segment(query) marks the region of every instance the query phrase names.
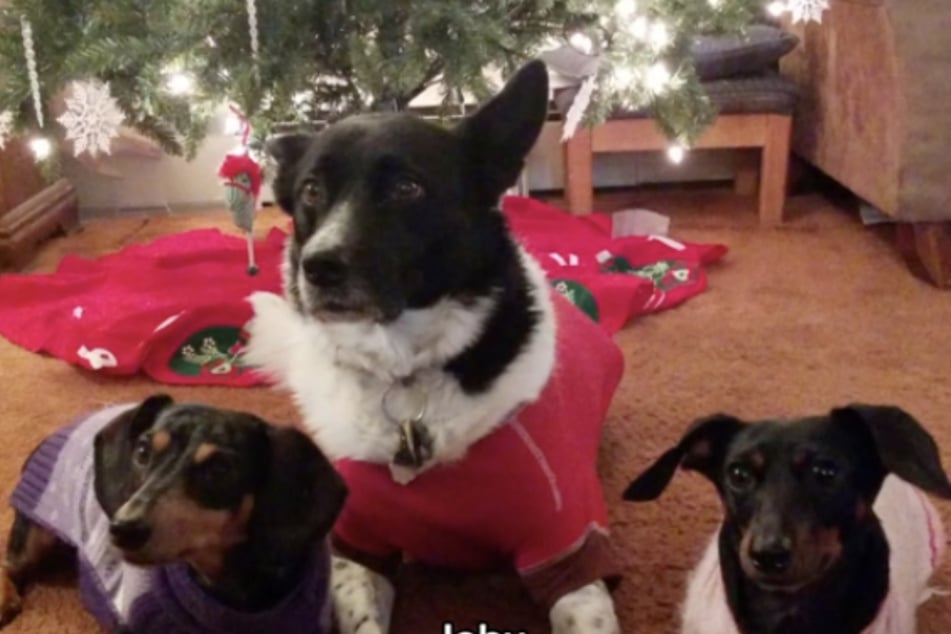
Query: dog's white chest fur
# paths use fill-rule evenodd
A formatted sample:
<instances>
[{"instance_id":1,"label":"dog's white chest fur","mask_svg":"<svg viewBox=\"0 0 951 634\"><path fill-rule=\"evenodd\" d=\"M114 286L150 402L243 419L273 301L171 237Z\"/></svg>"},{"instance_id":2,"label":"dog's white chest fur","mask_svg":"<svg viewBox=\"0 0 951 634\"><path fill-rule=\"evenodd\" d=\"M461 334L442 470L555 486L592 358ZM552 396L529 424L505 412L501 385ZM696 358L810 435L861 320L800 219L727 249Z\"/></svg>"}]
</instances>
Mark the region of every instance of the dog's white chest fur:
<instances>
[{"instance_id":1,"label":"dog's white chest fur","mask_svg":"<svg viewBox=\"0 0 951 634\"><path fill-rule=\"evenodd\" d=\"M521 259L533 288L532 298L540 319L526 346L486 391L472 396L464 392L454 377L442 369L443 364L470 345L480 334L495 302L489 296L468 304L446 299L427 309L407 311L394 322L383 325L366 321L354 323L324 323L302 316L285 299L270 293L255 293L251 298L255 316L248 328L251 336L246 359L278 379L292 393L305 417L305 423L322 449L334 458L349 458L384 463L391 462L401 442L398 425L384 414L383 395L403 378L412 377L412 387L426 402L424 424L433 441L433 458L426 466L461 458L471 444L494 429L518 406L536 399L547 382L555 358L555 318L545 274L531 257L522 252Z\"/></svg>"}]
</instances>

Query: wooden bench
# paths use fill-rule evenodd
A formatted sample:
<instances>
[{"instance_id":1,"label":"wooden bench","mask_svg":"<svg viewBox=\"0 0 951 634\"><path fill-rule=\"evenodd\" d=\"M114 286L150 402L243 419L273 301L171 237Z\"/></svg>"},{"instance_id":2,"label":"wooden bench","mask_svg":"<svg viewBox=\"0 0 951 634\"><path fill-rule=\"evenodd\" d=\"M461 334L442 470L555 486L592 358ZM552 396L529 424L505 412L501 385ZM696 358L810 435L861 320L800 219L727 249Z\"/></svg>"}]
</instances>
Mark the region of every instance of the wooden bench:
<instances>
[{"instance_id":1,"label":"wooden bench","mask_svg":"<svg viewBox=\"0 0 951 634\"><path fill-rule=\"evenodd\" d=\"M711 99L719 108L720 114L716 120L692 146L697 149L730 149L753 148L761 150L758 160L750 161L740 159L734 186L740 194L750 194L758 188L758 209L761 225L776 225L782 222L786 193L792 119L797 94L794 84L777 75L723 80L704 84ZM563 144L565 183L565 196L569 210L576 215L593 212L593 167L595 154L653 151L665 150L671 144L652 121L643 112L621 113L592 128L580 127L572 138ZM571 100L556 97L557 106L564 112Z\"/></svg>"}]
</instances>

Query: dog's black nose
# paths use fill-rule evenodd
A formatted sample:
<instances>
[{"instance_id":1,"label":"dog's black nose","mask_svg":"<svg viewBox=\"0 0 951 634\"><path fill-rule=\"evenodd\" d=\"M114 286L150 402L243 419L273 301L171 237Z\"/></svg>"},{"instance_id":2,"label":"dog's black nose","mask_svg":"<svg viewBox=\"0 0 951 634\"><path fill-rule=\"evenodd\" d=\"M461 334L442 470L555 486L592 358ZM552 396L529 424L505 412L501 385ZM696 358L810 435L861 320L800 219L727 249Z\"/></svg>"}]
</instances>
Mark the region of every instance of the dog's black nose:
<instances>
[{"instance_id":1,"label":"dog's black nose","mask_svg":"<svg viewBox=\"0 0 951 634\"><path fill-rule=\"evenodd\" d=\"M755 567L761 572L769 574L780 574L787 571L792 561L791 541L787 538L775 538L758 543L754 543L751 549L750 556Z\"/></svg>"},{"instance_id":2,"label":"dog's black nose","mask_svg":"<svg viewBox=\"0 0 951 634\"><path fill-rule=\"evenodd\" d=\"M323 288L330 288L342 286L346 281L348 274L348 268L342 257L336 253L320 253L309 257L303 262L302 266L306 279L315 286Z\"/></svg>"},{"instance_id":3,"label":"dog's black nose","mask_svg":"<svg viewBox=\"0 0 951 634\"><path fill-rule=\"evenodd\" d=\"M135 550L145 545L151 534L151 528L144 519L135 519L133 520L113 520L110 525L110 532L114 544L120 548L126 550Z\"/></svg>"}]
</instances>

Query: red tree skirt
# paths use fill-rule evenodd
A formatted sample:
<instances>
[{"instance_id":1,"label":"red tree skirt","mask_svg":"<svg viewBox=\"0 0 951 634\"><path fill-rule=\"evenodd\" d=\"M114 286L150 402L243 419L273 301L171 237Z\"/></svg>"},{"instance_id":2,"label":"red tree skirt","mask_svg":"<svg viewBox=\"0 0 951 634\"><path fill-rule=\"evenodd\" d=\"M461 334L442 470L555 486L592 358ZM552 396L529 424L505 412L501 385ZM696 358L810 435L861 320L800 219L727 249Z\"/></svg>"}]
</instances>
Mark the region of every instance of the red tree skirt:
<instances>
[{"instance_id":1,"label":"red tree skirt","mask_svg":"<svg viewBox=\"0 0 951 634\"><path fill-rule=\"evenodd\" d=\"M261 273L255 277L246 276L246 241L214 230L199 230L165 237L93 260L66 256L55 273L47 275L0 275L0 335L33 352L45 352L79 366L108 374L127 375L143 371L157 381L172 384L206 384L249 386L263 383L265 379L242 365L240 352L247 339L243 327L252 315L245 298L257 290L280 292L280 270L285 233L275 229L255 247ZM531 199L510 197L504 201L504 211L521 242L542 264L556 289L613 334L635 316L672 307L706 289L705 266L726 254L726 246L679 243L668 238L634 236L612 239L610 215L575 217Z\"/></svg>"}]
</instances>

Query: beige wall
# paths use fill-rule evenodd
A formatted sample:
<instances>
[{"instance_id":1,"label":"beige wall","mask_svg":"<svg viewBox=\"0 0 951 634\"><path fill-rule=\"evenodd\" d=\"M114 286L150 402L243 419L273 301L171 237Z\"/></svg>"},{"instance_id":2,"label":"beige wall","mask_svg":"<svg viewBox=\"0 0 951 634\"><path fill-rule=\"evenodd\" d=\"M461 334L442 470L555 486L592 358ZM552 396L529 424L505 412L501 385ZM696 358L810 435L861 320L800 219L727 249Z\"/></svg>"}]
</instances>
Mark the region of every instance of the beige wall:
<instances>
[{"instance_id":1,"label":"beige wall","mask_svg":"<svg viewBox=\"0 0 951 634\"><path fill-rule=\"evenodd\" d=\"M222 191L216 173L223 156L236 145L236 139L223 133L222 122L218 122L202 146L193 162L169 156L158 159L124 158L120 166L123 177L119 179L96 175L75 161L67 160L64 165L67 176L76 184L84 214L91 215L166 207L176 210L221 205ZM656 182L726 179L732 176L732 157L729 152L695 152L680 166L671 165L662 153L634 155L604 155L596 157L595 180L597 186L622 186ZM559 124L552 123L547 125L538 144L529 157L528 170L529 186L536 190L561 189L563 181ZM266 188L262 198L265 203L270 201L270 191Z\"/></svg>"}]
</instances>

